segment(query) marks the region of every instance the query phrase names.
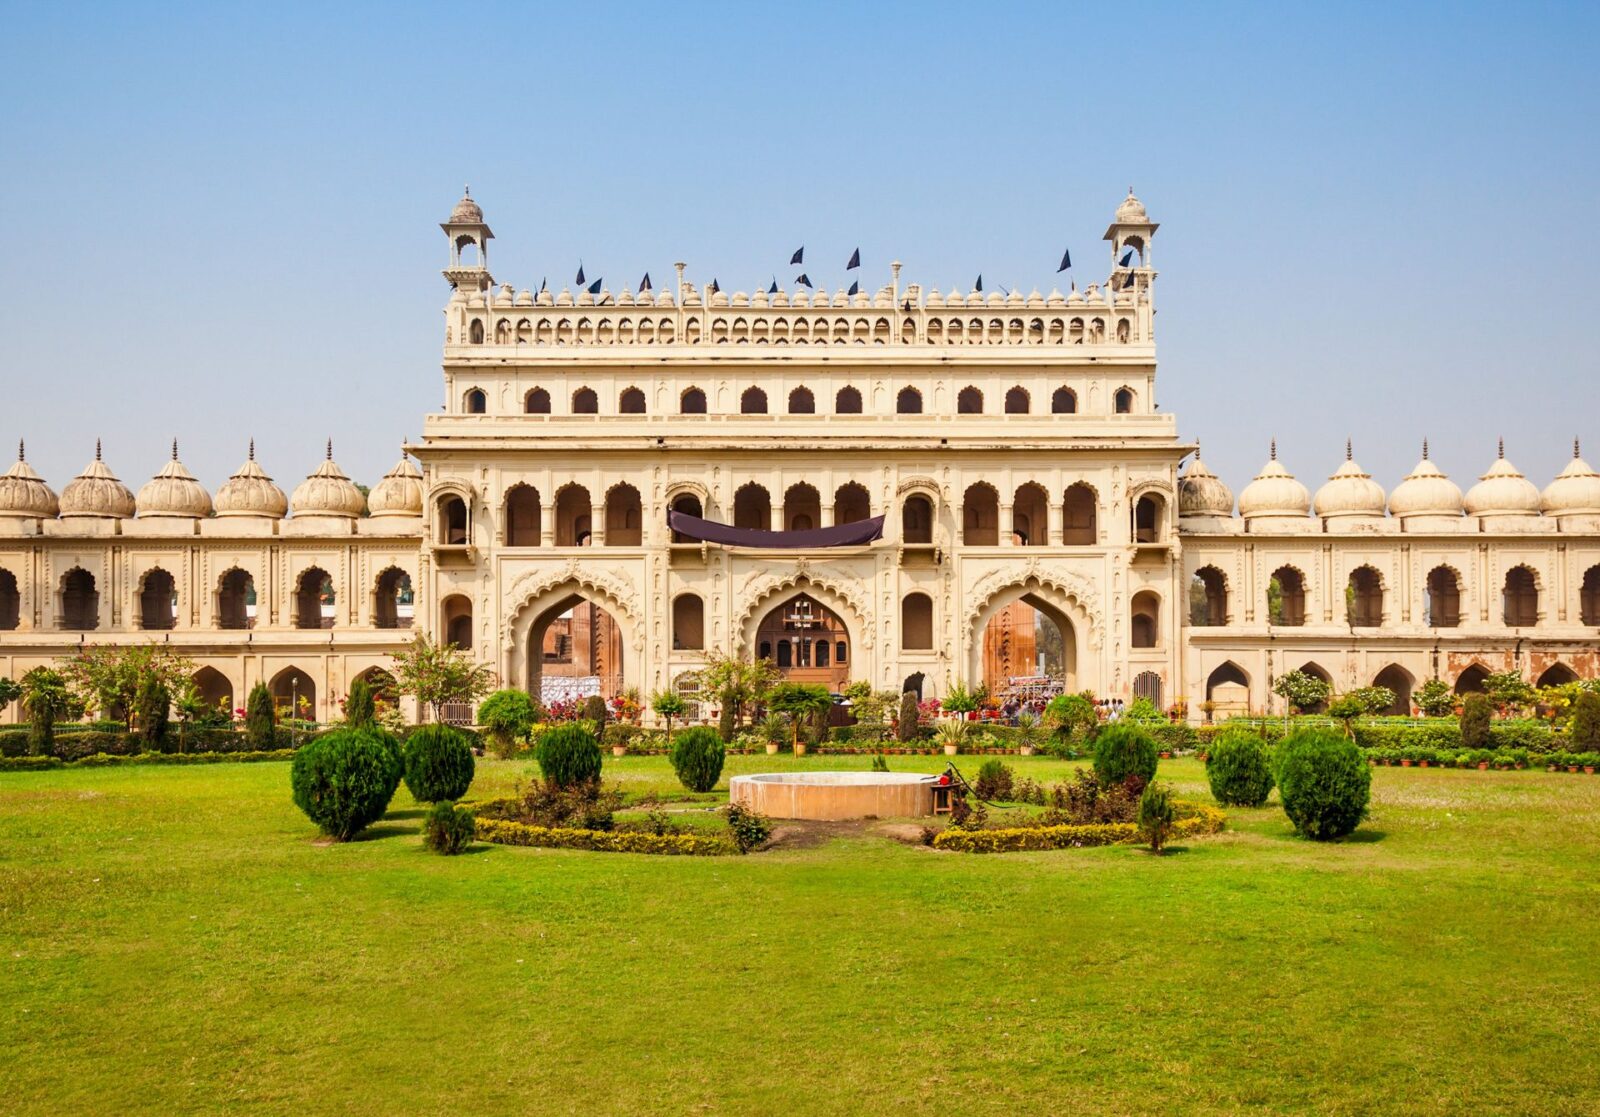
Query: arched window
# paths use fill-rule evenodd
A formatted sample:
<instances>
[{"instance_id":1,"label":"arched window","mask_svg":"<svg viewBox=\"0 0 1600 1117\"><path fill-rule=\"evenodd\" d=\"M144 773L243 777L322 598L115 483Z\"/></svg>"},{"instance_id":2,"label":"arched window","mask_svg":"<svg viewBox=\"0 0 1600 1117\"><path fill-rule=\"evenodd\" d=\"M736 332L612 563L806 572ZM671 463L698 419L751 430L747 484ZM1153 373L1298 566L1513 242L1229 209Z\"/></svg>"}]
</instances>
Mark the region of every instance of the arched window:
<instances>
[{"instance_id":1,"label":"arched window","mask_svg":"<svg viewBox=\"0 0 1600 1117\"><path fill-rule=\"evenodd\" d=\"M707 414L707 403L704 391L696 387L692 387L685 390L680 397L680 414Z\"/></svg>"},{"instance_id":2,"label":"arched window","mask_svg":"<svg viewBox=\"0 0 1600 1117\"><path fill-rule=\"evenodd\" d=\"M1159 613L1160 599L1153 591L1143 590L1134 595L1131 602L1131 647L1136 648L1154 648L1158 646L1160 633Z\"/></svg>"},{"instance_id":3,"label":"arched window","mask_svg":"<svg viewBox=\"0 0 1600 1117\"><path fill-rule=\"evenodd\" d=\"M741 394L741 414L766 414L768 410L768 402L766 393L758 387L749 387Z\"/></svg>"},{"instance_id":4,"label":"arched window","mask_svg":"<svg viewBox=\"0 0 1600 1117\"><path fill-rule=\"evenodd\" d=\"M1268 580L1267 593L1267 607L1268 623L1275 626L1298 627L1306 624L1304 576L1296 568L1285 566L1276 570Z\"/></svg>"},{"instance_id":5,"label":"arched window","mask_svg":"<svg viewBox=\"0 0 1600 1117\"><path fill-rule=\"evenodd\" d=\"M642 544L642 506L639 491L630 484L620 483L607 492L605 510L605 545L610 546L638 546Z\"/></svg>"},{"instance_id":6,"label":"arched window","mask_svg":"<svg viewBox=\"0 0 1600 1117\"><path fill-rule=\"evenodd\" d=\"M1423 605L1424 623L1434 628L1454 628L1460 625L1461 619L1459 578L1455 570L1447 566L1438 566L1428 573Z\"/></svg>"},{"instance_id":7,"label":"arched window","mask_svg":"<svg viewBox=\"0 0 1600 1117\"><path fill-rule=\"evenodd\" d=\"M1410 673L1400 666L1392 664L1384 668L1374 677L1372 686L1390 689L1395 695L1395 700L1381 713L1390 716L1405 716L1410 713L1414 680Z\"/></svg>"},{"instance_id":8,"label":"arched window","mask_svg":"<svg viewBox=\"0 0 1600 1117\"><path fill-rule=\"evenodd\" d=\"M1007 391L1004 403L1004 410L1006 414L1028 414L1030 410L1030 395L1022 386L1015 386Z\"/></svg>"},{"instance_id":9,"label":"arched window","mask_svg":"<svg viewBox=\"0 0 1600 1117\"><path fill-rule=\"evenodd\" d=\"M902 506L902 542L909 544L932 544L933 504L927 496L919 494L912 494L906 498Z\"/></svg>"},{"instance_id":10,"label":"arched window","mask_svg":"<svg viewBox=\"0 0 1600 1117\"><path fill-rule=\"evenodd\" d=\"M535 387L526 394L524 400L524 413L529 414L550 414L551 408L551 399L548 391L541 387Z\"/></svg>"},{"instance_id":11,"label":"arched window","mask_svg":"<svg viewBox=\"0 0 1600 1117\"><path fill-rule=\"evenodd\" d=\"M783 531L810 531L820 527L820 497L816 489L808 483L801 482L789 487L784 496Z\"/></svg>"},{"instance_id":12,"label":"arched window","mask_svg":"<svg viewBox=\"0 0 1600 1117\"><path fill-rule=\"evenodd\" d=\"M1063 535L1065 544L1071 546L1090 546L1098 543L1097 524L1097 496L1093 489L1086 484L1080 482L1072 484L1066 491L1063 510Z\"/></svg>"},{"instance_id":13,"label":"arched window","mask_svg":"<svg viewBox=\"0 0 1600 1117\"><path fill-rule=\"evenodd\" d=\"M1053 414L1072 414L1076 412L1077 399L1075 393L1068 387L1058 387L1052 394L1051 410Z\"/></svg>"},{"instance_id":14,"label":"arched window","mask_svg":"<svg viewBox=\"0 0 1600 1117\"><path fill-rule=\"evenodd\" d=\"M18 582L14 574L10 570L0 569L0 630L8 631L18 629L20 622L20 594Z\"/></svg>"},{"instance_id":15,"label":"arched window","mask_svg":"<svg viewBox=\"0 0 1600 1117\"><path fill-rule=\"evenodd\" d=\"M1114 396L1114 411L1118 414L1130 414L1133 410L1134 394L1131 389L1124 387L1117 390Z\"/></svg>"},{"instance_id":16,"label":"arched window","mask_svg":"<svg viewBox=\"0 0 1600 1117\"><path fill-rule=\"evenodd\" d=\"M484 344L485 330L482 320L473 320L470 325L469 330L470 344Z\"/></svg>"},{"instance_id":17,"label":"arched window","mask_svg":"<svg viewBox=\"0 0 1600 1117\"><path fill-rule=\"evenodd\" d=\"M836 489L834 507L834 524L839 525L870 519L870 497L865 487L855 482L848 482Z\"/></svg>"},{"instance_id":18,"label":"arched window","mask_svg":"<svg viewBox=\"0 0 1600 1117\"><path fill-rule=\"evenodd\" d=\"M1463 695L1470 693L1482 693L1485 688L1485 682L1489 673L1482 665L1475 663L1461 671L1453 688L1456 694Z\"/></svg>"},{"instance_id":19,"label":"arched window","mask_svg":"<svg viewBox=\"0 0 1600 1117\"><path fill-rule=\"evenodd\" d=\"M318 567L311 567L302 572L296 582L294 624L296 629L317 629L332 628L334 624L336 597L330 575Z\"/></svg>"},{"instance_id":20,"label":"arched window","mask_svg":"<svg viewBox=\"0 0 1600 1117\"><path fill-rule=\"evenodd\" d=\"M572 398L572 414L598 414L598 398L595 391L587 387L582 387L575 391Z\"/></svg>"},{"instance_id":21,"label":"arched window","mask_svg":"<svg viewBox=\"0 0 1600 1117\"><path fill-rule=\"evenodd\" d=\"M789 639L779 639L776 644L776 665L781 669L790 668L794 665L793 644Z\"/></svg>"},{"instance_id":22,"label":"arched window","mask_svg":"<svg viewBox=\"0 0 1600 1117\"><path fill-rule=\"evenodd\" d=\"M415 596L409 573L396 567L389 567L379 575L374 588L373 611L373 625L380 629L398 629L411 627L414 617Z\"/></svg>"},{"instance_id":23,"label":"arched window","mask_svg":"<svg viewBox=\"0 0 1600 1117\"><path fill-rule=\"evenodd\" d=\"M486 408L487 396L481 389L473 388L466 393L465 400L465 412L471 414L485 414Z\"/></svg>"},{"instance_id":24,"label":"arched window","mask_svg":"<svg viewBox=\"0 0 1600 1117\"><path fill-rule=\"evenodd\" d=\"M1044 488L1036 483L1030 482L1019 487L1014 494L1012 510L1012 537L1015 544L1021 546L1044 546L1048 544L1048 496Z\"/></svg>"},{"instance_id":25,"label":"arched window","mask_svg":"<svg viewBox=\"0 0 1600 1117\"><path fill-rule=\"evenodd\" d=\"M175 580L170 573L159 567L146 572L141 582L139 598L140 627L147 630L169 630L175 626L178 602Z\"/></svg>"},{"instance_id":26,"label":"arched window","mask_svg":"<svg viewBox=\"0 0 1600 1117\"><path fill-rule=\"evenodd\" d=\"M834 663L838 665L843 665L847 663L848 659L848 645L846 641L838 639L835 643Z\"/></svg>"},{"instance_id":27,"label":"arched window","mask_svg":"<svg viewBox=\"0 0 1600 1117\"><path fill-rule=\"evenodd\" d=\"M1189 601L1191 625L1197 627L1214 627L1227 625L1227 596L1226 579L1220 570L1209 565L1196 571L1191 580Z\"/></svg>"},{"instance_id":28,"label":"arched window","mask_svg":"<svg viewBox=\"0 0 1600 1117\"><path fill-rule=\"evenodd\" d=\"M965 491L963 502L963 543L967 545L993 546L998 544L998 497L996 491L986 483L980 482L972 485Z\"/></svg>"},{"instance_id":29,"label":"arched window","mask_svg":"<svg viewBox=\"0 0 1600 1117\"><path fill-rule=\"evenodd\" d=\"M840 414L861 414L863 409L862 395L859 390L852 386L847 386L837 390L835 404L835 413Z\"/></svg>"},{"instance_id":30,"label":"arched window","mask_svg":"<svg viewBox=\"0 0 1600 1117\"><path fill-rule=\"evenodd\" d=\"M463 595L455 594L446 597L441 603L441 620L446 642L449 646L462 651L471 651L473 643L472 606L471 600Z\"/></svg>"},{"instance_id":31,"label":"arched window","mask_svg":"<svg viewBox=\"0 0 1600 1117\"><path fill-rule=\"evenodd\" d=\"M763 530L771 530L771 504L770 495L764 487L754 482L748 482L737 490L734 501L734 526L742 529Z\"/></svg>"},{"instance_id":32,"label":"arched window","mask_svg":"<svg viewBox=\"0 0 1600 1117\"><path fill-rule=\"evenodd\" d=\"M1208 716L1208 720L1234 713L1244 714L1249 712L1249 676L1235 663L1228 661L1212 671L1206 681L1205 699L1214 703L1216 708Z\"/></svg>"},{"instance_id":33,"label":"arched window","mask_svg":"<svg viewBox=\"0 0 1600 1117\"><path fill-rule=\"evenodd\" d=\"M920 592L908 593L901 601L901 646L903 650L932 650L934 645L933 618L933 604L930 596Z\"/></svg>"},{"instance_id":34,"label":"arched window","mask_svg":"<svg viewBox=\"0 0 1600 1117\"><path fill-rule=\"evenodd\" d=\"M674 649L687 650L701 650L704 646L704 611L702 597L693 593L683 593L674 598L672 604L672 645Z\"/></svg>"},{"instance_id":35,"label":"arched window","mask_svg":"<svg viewBox=\"0 0 1600 1117\"><path fill-rule=\"evenodd\" d=\"M542 511L540 497L537 490L525 484L515 484L506 494L504 512L504 533L506 545L510 547L538 547L542 541Z\"/></svg>"},{"instance_id":36,"label":"arched window","mask_svg":"<svg viewBox=\"0 0 1600 1117\"><path fill-rule=\"evenodd\" d=\"M957 399L957 414L983 414L983 393L977 387L968 385L958 392Z\"/></svg>"},{"instance_id":37,"label":"arched window","mask_svg":"<svg viewBox=\"0 0 1600 1117\"><path fill-rule=\"evenodd\" d=\"M671 500L670 506L671 510L679 514L693 517L698 519L704 517L703 507L700 498L692 493L680 493ZM672 537L672 543L691 543L696 542L679 532L674 531Z\"/></svg>"},{"instance_id":38,"label":"arched window","mask_svg":"<svg viewBox=\"0 0 1600 1117\"><path fill-rule=\"evenodd\" d=\"M619 398L619 414L646 414L646 398L644 392L636 387L629 387L622 392Z\"/></svg>"},{"instance_id":39,"label":"arched window","mask_svg":"<svg viewBox=\"0 0 1600 1117\"><path fill-rule=\"evenodd\" d=\"M1347 586L1346 599L1349 622L1353 627L1381 627L1383 620L1383 591L1381 579L1377 571L1369 566L1362 566L1351 572Z\"/></svg>"},{"instance_id":40,"label":"arched window","mask_svg":"<svg viewBox=\"0 0 1600 1117\"><path fill-rule=\"evenodd\" d=\"M202 703L211 711L220 711L227 718L232 718L235 707L232 684L223 674L210 667L202 667L192 676L196 691Z\"/></svg>"},{"instance_id":41,"label":"arched window","mask_svg":"<svg viewBox=\"0 0 1600 1117\"><path fill-rule=\"evenodd\" d=\"M1159 542L1162 538L1165 502L1159 495L1147 493L1139 497L1133 508L1133 538L1136 543L1150 543Z\"/></svg>"},{"instance_id":42,"label":"arched window","mask_svg":"<svg viewBox=\"0 0 1600 1117\"><path fill-rule=\"evenodd\" d=\"M794 388L789 394L788 401L788 413L793 414L815 414L815 399L811 390L803 386Z\"/></svg>"},{"instance_id":43,"label":"arched window","mask_svg":"<svg viewBox=\"0 0 1600 1117\"><path fill-rule=\"evenodd\" d=\"M218 627L229 630L241 630L255 627L256 593L252 576L247 572L238 568L232 568L223 574L219 582L217 609Z\"/></svg>"},{"instance_id":44,"label":"arched window","mask_svg":"<svg viewBox=\"0 0 1600 1117\"><path fill-rule=\"evenodd\" d=\"M577 484L568 484L558 491L556 501L556 518L555 545L559 547L578 547L590 545L592 532L592 507L590 495L586 488Z\"/></svg>"},{"instance_id":45,"label":"arched window","mask_svg":"<svg viewBox=\"0 0 1600 1117\"><path fill-rule=\"evenodd\" d=\"M1565 664L1558 662L1553 664L1542 673L1535 681L1534 686L1541 689L1548 687L1563 686L1580 681L1576 672Z\"/></svg>"},{"instance_id":46,"label":"arched window","mask_svg":"<svg viewBox=\"0 0 1600 1117\"><path fill-rule=\"evenodd\" d=\"M1527 566L1517 566L1507 572L1503 595L1504 623L1509 627L1532 627L1538 623L1538 587L1533 573Z\"/></svg>"},{"instance_id":47,"label":"arched window","mask_svg":"<svg viewBox=\"0 0 1600 1117\"><path fill-rule=\"evenodd\" d=\"M922 398L920 392L910 386L901 389L897 395L896 410L897 414L920 414L922 410Z\"/></svg>"},{"instance_id":48,"label":"arched window","mask_svg":"<svg viewBox=\"0 0 1600 1117\"><path fill-rule=\"evenodd\" d=\"M1158 707L1162 706L1162 699L1163 689L1161 676L1155 671L1144 671L1135 676L1132 686L1132 691L1135 698L1145 698Z\"/></svg>"},{"instance_id":49,"label":"arched window","mask_svg":"<svg viewBox=\"0 0 1600 1117\"><path fill-rule=\"evenodd\" d=\"M463 498L453 495L447 495L438 504L437 526L439 543L448 546L462 546L468 544L467 508Z\"/></svg>"},{"instance_id":50,"label":"arched window","mask_svg":"<svg viewBox=\"0 0 1600 1117\"><path fill-rule=\"evenodd\" d=\"M98 615L99 599L96 581L93 575L80 568L74 568L64 575L61 582L61 628L70 631L95 631L98 627Z\"/></svg>"},{"instance_id":51,"label":"arched window","mask_svg":"<svg viewBox=\"0 0 1600 1117\"><path fill-rule=\"evenodd\" d=\"M1582 582L1580 593L1580 616L1582 625L1600 626L1600 565L1588 567Z\"/></svg>"}]
</instances>

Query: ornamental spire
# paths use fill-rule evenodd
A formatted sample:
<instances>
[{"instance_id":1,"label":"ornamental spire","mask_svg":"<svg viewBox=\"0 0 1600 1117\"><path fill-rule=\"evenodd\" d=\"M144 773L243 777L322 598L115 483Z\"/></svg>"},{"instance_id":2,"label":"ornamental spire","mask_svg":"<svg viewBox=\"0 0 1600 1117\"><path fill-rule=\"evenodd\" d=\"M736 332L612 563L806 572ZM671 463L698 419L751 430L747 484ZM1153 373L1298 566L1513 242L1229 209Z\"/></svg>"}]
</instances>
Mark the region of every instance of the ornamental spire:
<instances>
[{"instance_id":1,"label":"ornamental spire","mask_svg":"<svg viewBox=\"0 0 1600 1117\"><path fill-rule=\"evenodd\" d=\"M1275 435L1271 440L1269 460L1273 461L1277 461L1276 442Z\"/></svg>"},{"instance_id":2,"label":"ornamental spire","mask_svg":"<svg viewBox=\"0 0 1600 1117\"><path fill-rule=\"evenodd\" d=\"M1425 435L1422 445L1422 459L1426 461L1429 459L1429 446L1427 437Z\"/></svg>"},{"instance_id":3,"label":"ornamental spire","mask_svg":"<svg viewBox=\"0 0 1600 1117\"><path fill-rule=\"evenodd\" d=\"M1498 439L1497 454L1497 459L1504 460L1504 441L1503 436Z\"/></svg>"},{"instance_id":4,"label":"ornamental spire","mask_svg":"<svg viewBox=\"0 0 1600 1117\"><path fill-rule=\"evenodd\" d=\"M1346 461L1348 462L1353 460L1352 439L1347 436L1346 445Z\"/></svg>"},{"instance_id":5,"label":"ornamental spire","mask_svg":"<svg viewBox=\"0 0 1600 1117\"><path fill-rule=\"evenodd\" d=\"M1573 441L1573 457L1575 460L1580 458L1580 444L1579 440L1576 436Z\"/></svg>"},{"instance_id":6,"label":"ornamental spire","mask_svg":"<svg viewBox=\"0 0 1600 1117\"><path fill-rule=\"evenodd\" d=\"M98 462L102 461L102 444L101 439L97 437L95 455L95 460Z\"/></svg>"},{"instance_id":7,"label":"ornamental spire","mask_svg":"<svg viewBox=\"0 0 1600 1117\"><path fill-rule=\"evenodd\" d=\"M25 462L25 440L19 438L18 461L21 462Z\"/></svg>"},{"instance_id":8,"label":"ornamental spire","mask_svg":"<svg viewBox=\"0 0 1600 1117\"><path fill-rule=\"evenodd\" d=\"M332 442L331 437L327 439L326 448L326 460L331 461L333 457L332 450Z\"/></svg>"},{"instance_id":9,"label":"ornamental spire","mask_svg":"<svg viewBox=\"0 0 1600 1117\"><path fill-rule=\"evenodd\" d=\"M178 441L175 436L172 441L171 456L172 461L177 462L179 457L178 450Z\"/></svg>"},{"instance_id":10,"label":"ornamental spire","mask_svg":"<svg viewBox=\"0 0 1600 1117\"><path fill-rule=\"evenodd\" d=\"M255 446L253 437L249 438L248 453L248 461L255 462Z\"/></svg>"}]
</instances>

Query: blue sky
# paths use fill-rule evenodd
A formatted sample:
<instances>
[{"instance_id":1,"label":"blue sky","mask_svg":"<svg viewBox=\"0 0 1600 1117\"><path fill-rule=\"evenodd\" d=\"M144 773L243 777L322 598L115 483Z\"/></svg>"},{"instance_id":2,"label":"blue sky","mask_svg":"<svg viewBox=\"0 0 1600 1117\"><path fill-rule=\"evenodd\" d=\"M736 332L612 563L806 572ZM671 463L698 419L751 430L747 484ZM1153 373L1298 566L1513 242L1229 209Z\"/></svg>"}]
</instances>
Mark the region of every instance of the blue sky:
<instances>
[{"instance_id":1,"label":"blue sky","mask_svg":"<svg viewBox=\"0 0 1600 1117\"><path fill-rule=\"evenodd\" d=\"M1415 461L1422 436L1462 487L1489 464L1501 434L1513 461L1543 486L1582 435L1600 462L1600 232L1595 215L1600 167L1600 5L1367 5L1327 10L1189 5L108 6L6 5L0 11L0 208L11 236L0 258L0 439L28 438L30 459L59 490L105 437L107 460L132 487L158 469L175 434L191 467L214 489L256 436L264 464L287 488L316 465L326 436L355 479L374 482L441 399L442 220L468 181L498 235L490 254L497 278L523 286L570 281L578 262L613 286L669 276L674 259L729 289L789 280L788 253L804 242L812 278L836 287L857 244L874 285L899 258L909 282L1051 287L1062 248L1070 245L1080 285L1103 277L1109 261L1099 235L1130 183L1163 226L1156 239L1160 403L1237 491L1257 469L1274 434L1287 465L1314 489L1354 436L1357 458L1390 489Z\"/></svg>"}]
</instances>

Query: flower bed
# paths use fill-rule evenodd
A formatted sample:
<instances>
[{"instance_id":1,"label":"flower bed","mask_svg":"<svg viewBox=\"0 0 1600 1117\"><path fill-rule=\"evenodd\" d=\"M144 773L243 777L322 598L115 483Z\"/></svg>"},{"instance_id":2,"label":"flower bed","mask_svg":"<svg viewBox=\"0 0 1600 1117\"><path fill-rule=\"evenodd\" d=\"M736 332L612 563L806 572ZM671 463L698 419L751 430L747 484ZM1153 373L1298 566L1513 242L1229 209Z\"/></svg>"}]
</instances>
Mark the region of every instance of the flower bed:
<instances>
[{"instance_id":1,"label":"flower bed","mask_svg":"<svg viewBox=\"0 0 1600 1117\"><path fill-rule=\"evenodd\" d=\"M932 844L935 849L974 853L988 853L1051 850L1134 843L1142 839L1137 823L1119 822L976 830L948 828L934 836ZM1183 802L1177 805L1187 814L1176 822L1169 840L1221 832L1225 826L1225 814L1205 804Z\"/></svg>"},{"instance_id":2,"label":"flower bed","mask_svg":"<svg viewBox=\"0 0 1600 1117\"><path fill-rule=\"evenodd\" d=\"M713 834L691 833L656 834L638 831L552 828L496 819L476 818L476 835L483 841L507 845L662 855L709 856L737 855L740 851L731 838Z\"/></svg>"}]
</instances>

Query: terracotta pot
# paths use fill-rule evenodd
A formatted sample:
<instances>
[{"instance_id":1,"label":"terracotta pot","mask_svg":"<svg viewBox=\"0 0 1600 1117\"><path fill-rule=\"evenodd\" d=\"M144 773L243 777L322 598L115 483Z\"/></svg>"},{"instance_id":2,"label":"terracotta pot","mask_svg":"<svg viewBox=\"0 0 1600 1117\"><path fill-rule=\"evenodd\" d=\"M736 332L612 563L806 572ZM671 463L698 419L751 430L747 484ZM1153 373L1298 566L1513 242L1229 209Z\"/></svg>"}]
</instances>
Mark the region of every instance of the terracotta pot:
<instances>
[{"instance_id":1,"label":"terracotta pot","mask_svg":"<svg viewBox=\"0 0 1600 1117\"><path fill-rule=\"evenodd\" d=\"M947 744L943 746L944 754L948 756L954 756L958 754L959 745L951 744Z\"/></svg>"},{"instance_id":2,"label":"terracotta pot","mask_svg":"<svg viewBox=\"0 0 1600 1117\"><path fill-rule=\"evenodd\" d=\"M1412 766L1413 761L1410 759L1402 758L1400 762L1401 766L1408 768Z\"/></svg>"},{"instance_id":3,"label":"terracotta pot","mask_svg":"<svg viewBox=\"0 0 1600 1117\"><path fill-rule=\"evenodd\" d=\"M779 750L779 746L775 743L769 743L766 744L765 749L767 755L775 755Z\"/></svg>"},{"instance_id":4,"label":"terracotta pot","mask_svg":"<svg viewBox=\"0 0 1600 1117\"><path fill-rule=\"evenodd\" d=\"M1484 761L1477 764L1477 768L1481 771L1489 769L1489 762Z\"/></svg>"},{"instance_id":5,"label":"terracotta pot","mask_svg":"<svg viewBox=\"0 0 1600 1117\"><path fill-rule=\"evenodd\" d=\"M1566 770L1570 773L1575 773L1579 770L1577 765L1568 765Z\"/></svg>"},{"instance_id":6,"label":"terracotta pot","mask_svg":"<svg viewBox=\"0 0 1600 1117\"><path fill-rule=\"evenodd\" d=\"M1019 754L1023 756L1030 756L1034 755L1034 748L1031 746L1025 745L1020 747Z\"/></svg>"},{"instance_id":7,"label":"terracotta pot","mask_svg":"<svg viewBox=\"0 0 1600 1117\"><path fill-rule=\"evenodd\" d=\"M627 752L627 747L624 745L614 745L612 748L612 755L619 758L625 756Z\"/></svg>"},{"instance_id":8,"label":"terracotta pot","mask_svg":"<svg viewBox=\"0 0 1600 1117\"><path fill-rule=\"evenodd\" d=\"M794 755L798 756L802 756L806 755L807 749L807 745L799 742L796 742L793 747Z\"/></svg>"},{"instance_id":9,"label":"terracotta pot","mask_svg":"<svg viewBox=\"0 0 1600 1117\"><path fill-rule=\"evenodd\" d=\"M1590 766L1586 765L1583 769L1586 774L1594 774L1595 770L1594 766Z\"/></svg>"},{"instance_id":10,"label":"terracotta pot","mask_svg":"<svg viewBox=\"0 0 1600 1117\"><path fill-rule=\"evenodd\" d=\"M1430 761L1425 760L1418 761L1419 766L1423 768L1428 768L1430 765Z\"/></svg>"},{"instance_id":11,"label":"terracotta pot","mask_svg":"<svg viewBox=\"0 0 1600 1117\"><path fill-rule=\"evenodd\" d=\"M1159 753L1160 759L1171 759L1172 755L1170 751L1163 751Z\"/></svg>"}]
</instances>

